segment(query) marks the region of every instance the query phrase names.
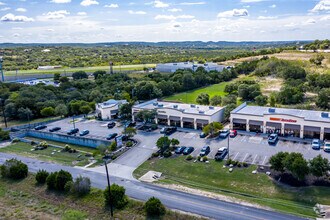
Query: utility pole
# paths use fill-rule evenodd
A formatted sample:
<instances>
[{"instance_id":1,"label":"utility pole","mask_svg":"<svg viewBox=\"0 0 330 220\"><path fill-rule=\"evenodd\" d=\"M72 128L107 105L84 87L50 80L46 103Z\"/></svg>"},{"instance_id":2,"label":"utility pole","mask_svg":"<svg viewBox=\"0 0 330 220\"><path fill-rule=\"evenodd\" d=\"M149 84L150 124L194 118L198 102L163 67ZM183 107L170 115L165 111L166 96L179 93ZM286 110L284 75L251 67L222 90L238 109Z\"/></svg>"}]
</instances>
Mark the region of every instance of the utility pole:
<instances>
[{"instance_id":1,"label":"utility pole","mask_svg":"<svg viewBox=\"0 0 330 220\"><path fill-rule=\"evenodd\" d=\"M3 58L4 57L0 56L0 71L2 79L2 83L3 82L5 81L4 77L3 68Z\"/></svg>"},{"instance_id":2,"label":"utility pole","mask_svg":"<svg viewBox=\"0 0 330 220\"><path fill-rule=\"evenodd\" d=\"M228 135L227 140L227 145L228 153L227 158L229 161L229 143L230 135Z\"/></svg>"},{"instance_id":3,"label":"utility pole","mask_svg":"<svg viewBox=\"0 0 330 220\"><path fill-rule=\"evenodd\" d=\"M113 217L113 205L111 199L111 193L110 184L110 180L108 171L107 162L106 158L105 157L103 158L104 162L106 171L107 179L108 186L109 190L109 197L110 197L109 199L110 203L110 207L111 217Z\"/></svg>"},{"instance_id":4,"label":"utility pole","mask_svg":"<svg viewBox=\"0 0 330 220\"><path fill-rule=\"evenodd\" d=\"M75 122L74 115L72 116L73 120L73 127L75 130Z\"/></svg>"},{"instance_id":5,"label":"utility pole","mask_svg":"<svg viewBox=\"0 0 330 220\"><path fill-rule=\"evenodd\" d=\"M113 62L111 61L109 62L110 70L110 74L113 74Z\"/></svg>"}]
</instances>

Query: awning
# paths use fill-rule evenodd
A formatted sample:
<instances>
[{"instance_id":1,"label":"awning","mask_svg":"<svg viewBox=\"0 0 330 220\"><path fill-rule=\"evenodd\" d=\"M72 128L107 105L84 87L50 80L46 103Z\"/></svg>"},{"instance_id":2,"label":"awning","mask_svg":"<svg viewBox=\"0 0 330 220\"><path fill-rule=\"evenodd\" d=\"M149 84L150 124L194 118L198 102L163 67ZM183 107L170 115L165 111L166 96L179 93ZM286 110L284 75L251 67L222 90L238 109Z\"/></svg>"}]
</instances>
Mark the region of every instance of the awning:
<instances>
[{"instance_id":1,"label":"awning","mask_svg":"<svg viewBox=\"0 0 330 220\"><path fill-rule=\"evenodd\" d=\"M326 133L330 133L330 128L325 128L324 131Z\"/></svg>"},{"instance_id":2,"label":"awning","mask_svg":"<svg viewBox=\"0 0 330 220\"><path fill-rule=\"evenodd\" d=\"M157 118L160 119L166 119L167 121L167 115L157 115Z\"/></svg>"},{"instance_id":3,"label":"awning","mask_svg":"<svg viewBox=\"0 0 330 220\"><path fill-rule=\"evenodd\" d=\"M246 124L247 122L247 120L243 119L235 119L234 117L233 122L233 123L240 124Z\"/></svg>"},{"instance_id":4,"label":"awning","mask_svg":"<svg viewBox=\"0 0 330 220\"><path fill-rule=\"evenodd\" d=\"M194 119L192 118L187 118L183 117L182 120L184 122L194 122Z\"/></svg>"},{"instance_id":5,"label":"awning","mask_svg":"<svg viewBox=\"0 0 330 220\"><path fill-rule=\"evenodd\" d=\"M207 120L200 119L196 119L196 123L201 124L209 124L209 121Z\"/></svg>"},{"instance_id":6,"label":"awning","mask_svg":"<svg viewBox=\"0 0 330 220\"><path fill-rule=\"evenodd\" d=\"M280 123L268 122L266 124L267 127L271 127L277 129L281 129L281 124Z\"/></svg>"},{"instance_id":7,"label":"awning","mask_svg":"<svg viewBox=\"0 0 330 220\"><path fill-rule=\"evenodd\" d=\"M174 116L170 116L169 119L173 121L179 121L182 119L180 117Z\"/></svg>"},{"instance_id":8,"label":"awning","mask_svg":"<svg viewBox=\"0 0 330 220\"><path fill-rule=\"evenodd\" d=\"M263 121L259 121L251 120L249 121L249 125L253 125L262 126L263 125Z\"/></svg>"},{"instance_id":9,"label":"awning","mask_svg":"<svg viewBox=\"0 0 330 220\"><path fill-rule=\"evenodd\" d=\"M316 132L320 133L321 128L319 127L305 126L304 127L304 131Z\"/></svg>"},{"instance_id":10,"label":"awning","mask_svg":"<svg viewBox=\"0 0 330 220\"><path fill-rule=\"evenodd\" d=\"M290 124L284 124L284 129L301 130L300 129L300 125Z\"/></svg>"}]
</instances>

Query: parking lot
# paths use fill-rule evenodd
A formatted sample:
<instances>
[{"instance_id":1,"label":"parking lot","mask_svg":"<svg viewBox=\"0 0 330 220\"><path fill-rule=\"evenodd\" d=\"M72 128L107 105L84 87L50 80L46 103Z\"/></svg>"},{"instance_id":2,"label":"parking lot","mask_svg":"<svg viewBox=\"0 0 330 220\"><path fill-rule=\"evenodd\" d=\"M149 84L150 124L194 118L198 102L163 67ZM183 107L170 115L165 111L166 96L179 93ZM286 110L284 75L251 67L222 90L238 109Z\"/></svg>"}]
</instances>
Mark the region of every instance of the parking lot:
<instances>
[{"instance_id":1,"label":"parking lot","mask_svg":"<svg viewBox=\"0 0 330 220\"><path fill-rule=\"evenodd\" d=\"M266 138L259 136L252 136L242 135L238 134L235 138L229 138L229 155L231 159L252 164L265 165L269 165L269 158L273 155L280 151L293 152L299 152L303 154L306 159L311 159L319 154L326 158L330 159L330 154L326 153L322 150L313 150L310 144L280 140L276 145L269 145ZM159 131L159 129L152 132L137 131L138 133L135 137L140 143L140 144L124 154L115 161L114 163L129 167L133 169L137 167L151 156L152 153L157 151L157 148L155 144L158 138L162 136ZM191 146L195 148L194 152L191 154L194 156L198 156L200 151L203 146L210 145L211 151L208 156L209 158L213 158L220 147L227 147L228 139L205 139L199 137L199 132L194 130L179 130L168 137L178 139L181 146ZM80 131L86 129L90 130L90 134L85 137L105 139L109 133L114 133L122 134L123 127L117 123L116 127L109 129L107 127L107 122L92 120L83 120L79 119L76 124ZM64 119L50 124L49 124L47 129L57 126L62 127L60 133L64 133L73 127L72 119Z\"/></svg>"}]
</instances>

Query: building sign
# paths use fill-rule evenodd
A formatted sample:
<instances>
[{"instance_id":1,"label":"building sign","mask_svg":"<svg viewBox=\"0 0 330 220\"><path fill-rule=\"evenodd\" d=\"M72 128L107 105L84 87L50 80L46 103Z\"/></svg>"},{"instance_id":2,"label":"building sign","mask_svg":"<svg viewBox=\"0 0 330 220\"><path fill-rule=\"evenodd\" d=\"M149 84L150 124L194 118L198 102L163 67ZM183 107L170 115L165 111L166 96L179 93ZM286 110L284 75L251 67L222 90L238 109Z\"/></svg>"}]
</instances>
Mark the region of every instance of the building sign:
<instances>
[{"instance_id":1,"label":"building sign","mask_svg":"<svg viewBox=\"0 0 330 220\"><path fill-rule=\"evenodd\" d=\"M158 110L158 113L166 113L166 111L162 111Z\"/></svg>"},{"instance_id":2,"label":"building sign","mask_svg":"<svg viewBox=\"0 0 330 220\"><path fill-rule=\"evenodd\" d=\"M115 139L115 141L117 145L118 148L123 146L122 134L121 136L117 136Z\"/></svg>"},{"instance_id":3,"label":"building sign","mask_svg":"<svg viewBox=\"0 0 330 220\"><path fill-rule=\"evenodd\" d=\"M285 122L296 123L297 121L298 120L288 119L278 118L270 117L270 120L273 121Z\"/></svg>"}]
</instances>

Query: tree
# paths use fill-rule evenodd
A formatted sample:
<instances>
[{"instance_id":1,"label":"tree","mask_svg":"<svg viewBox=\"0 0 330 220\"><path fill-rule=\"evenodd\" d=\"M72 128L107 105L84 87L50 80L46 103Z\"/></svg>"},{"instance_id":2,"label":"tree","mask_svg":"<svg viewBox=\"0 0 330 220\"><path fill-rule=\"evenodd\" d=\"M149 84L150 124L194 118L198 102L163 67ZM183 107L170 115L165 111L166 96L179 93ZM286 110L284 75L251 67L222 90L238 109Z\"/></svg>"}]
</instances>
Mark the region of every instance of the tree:
<instances>
[{"instance_id":1,"label":"tree","mask_svg":"<svg viewBox=\"0 0 330 220\"><path fill-rule=\"evenodd\" d=\"M132 138L135 134L136 136L137 132L135 128L133 127L125 127L124 132L124 134L128 136L130 138Z\"/></svg>"},{"instance_id":2,"label":"tree","mask_svg":"<svg viewBox=\"0 0 330 220\"><path fill-rule=\"evenodd\" d=\"M112 184L110 187L110 193L109 192L109 187L106 187L106 189L104 191L105 204L109 206L111 204L116 208L120 209L124 207L128 202L127 196L125 194L125 188L116 184ZM111 193L111 196L110 194Z\"/></svg>"},{"instance_id":3,"label":"tree","mask_svg":"<svg viewBox=\"0 0 330 220\"><path fill-rule=\"evenodd\" d=\"M132 117L132 109L133 103L128 103L120 105L119 110L119 114L121 117L121 119L131 119Z\"/></svg>"},{"instance_id":4,"label":"tree","mask_svg":"<svg viewBox=\"0 0 330 220\"><path fill-rule=\"evenodd\" d=\"M305 176L309 174L309 170L308 163L303 157L297 157L293 162L290 170L294 176L298 178L299 180L303 180L305 177Z\"/></svg>"},{"instance_id":5,"label":"tree","mask_svg":"<svg viewBox=\"0 0 330 220\"><path fill-rule=\"evenodd\" d=\"M171 145L174 147L180 144L180 141L177 139L173 138L172 140L171 138Z\"/></svg>"},{"instance_id":6,"label":"tree","mask_svg":"<svg viewBox=\"0 0 330 220\"><path fill-rule=\"evenodd\" d=\"M37 183L42 184L44 184L45 183L47 178L49 175L49 173L45 170L39 170L37 173L35 178L36 178Z\"/></svg>"},{"instance_id":7,"label":"tree","mask_svg":"<svg viewBox=\"0 0 330 220\"><path fill-rule=\"evenodd\" d=\"M210 100L210 105L215 106L220 106L222 102L222 97L217 95L213 96Z\"/></svg>"},{"instance_id":8,"label":"tree","mask_svg":"<svg viewBox=\"0 0 330 220\"><path fill-rule=\"evenodd\" d=\"M317 55L311 58L310 57L310 62L314 64L319 66L320 64L321 66L322 62L325 58L322 54L317 54Z\"/></svg>"},{"instance_id":9,"label":"tree","mask_svg":"<svg viewBox=\"0 0 330 220\"><path fill-rule=\"evenodd\" d=\"M152 197L145 203L144 208L148 216L158 216L158 217L165 214L166 210L164 206L158 198Z\"/></svg>"},{"instance_id":10,"label":"tree","mask_svg":"<svg viewBox=\"0 0 330 220\"><path fill-rule=\"evenodd\" d=\"M149 122L153 122L153 121L155 118L157 114L157 111L153 110L141 110L143 111L139 111L136 116L138 119L142 120L146 123Z\"/></svg>"},{"instance_id":11,"label":"tree","mask_svg":"<svg viewBox=\"0 0 330 220\"><path fill-rule=\"evenodd\" d=\"M267 103L268 97L264 95L260 95L256 97L255 96L255 101L257 105L261 106L265 106Z\"/></svg>"},{"instance_id":12,"label":"tree","mask_svg":"<svg viewBox=\"0 0 330 220\"><path fill-rule=\"evenodd\" d=\"M69 78L65 76L61 77L60 76L59 80L61 83L65 83L69 82Z\"/></svg>"},{"instance_id":13,"label":"tree","mask_svg":"<svg viewBox=\"0 0 330 220\"><path fill-rule=\"evenodd\" d=\"M47 107L43 108L40 112L41 115L45 117L49 117L54 115L55 113L55 109L52 107Z\"/></svg>"},{"instance_id":14,"label":"tree","mask_svg":"<svg viewBox=\"0 0 330 220\"><path fill-rule=\"evenodd\" d=\"M10 138L10 132L9 131L5 131L1 129L3 128L0 128L0 141L9 140Z\"/></svg>"},{"instance_id":15,"label":"tree","mask_svg":"<svg viewBox=\"0 0 330 220\"><path fill-rule=\"evenodd\" d=\"M322 89L319 93L316 101L316 105L321 108L326 109L330 109L330 88L326 89Z\"/></svg>"},{"instance_id":16,"label":"tree","mask_svg":"<svg viewBox=\"0 0 330 220\"><path fill-rule=\"evenodd\" d=\"M31 120L33 116L33 115L32 111L28 108L24 108L22 107L20 108L19 108L17 113L19 118L22 120Z\"/></svg>"},{"instance_id":17,"label":"tree","mask_svg":"<svg viewBox=\"0 0 330 220\"><path fill-rule=\"evenodd\" d=\"M106 155L108 152L108 147L104 145L99 145L99 147L98 145L96 149L100 152L99 153L102 155Z\"/></svg>"},{"instance_id":18,"label":"tree","mask_svg":"<svg viewBox=\"0 0 330 220\"><path fill-rule=\"evenodd\" d=\"M72 181L72 176L69 172L62 170L60 170L57 174L55 180L55 189L61 191L63 191L67 182Z\"/></svg>"},{"instance_id":19,"label":"tree","mask_svg":"<svg viewBox=\"0 0 330 220\"><path fill-rule=\"evenodd\" d=\"M85 115L86 115L92 111L92 108L88 105L84 105L79 108L80 112L81 112Z\"/></svg>"},{"instance_id":20,"label":"tree","mask_svg":"<svg viewBox=\"0 0 330 220\"><path fill-rule=\"evenodd\" d=\"M60 104L56 106L55 111L55 115L59 116L63 117L61 116L66 116L68 113L68 109L66 105L64 104Z\"/></svg>"},{"instance_id":21,"label":"tree","mask_svg":"<svg viewBox=\"0 0 330 220\"><path fill-rule=\"evenodd\" d=\"M16 159L9 159L11 160L6 160L3 165L0 166L0 172L2 177L4 177L17 180L20 179L27 177L28 173L28 169L27 165L20 161Z\"/></svg>"},{"instance_id":22,"label":"tree","mask_svg":"<svg viewBox=\"0 0 330 220\"><path fill-rule=\"evenodd\" d=\"M160 150L161 152L162 155L165 150L166 152L166 149L168 149L171 143L171 141L166 135L165 137L161 137L157 140L156 145Z\"/></svg>"},{"instance_id":23,"label":"tree","mask_svg":"<svg viewBox=\"0 0 330 220\"><path fill-rule=\"evenodd\" d=\"M222 106L226 106L230 104L235 104L236 106L237 102L237 96L235 95L229 95L222 98Z\"/></svg>"},{"instance_id":24,"label":"tree","mask_svg":"<svg viewBox=\"0 0 330 220\"><path fill-rule=\"evenodd\" d=\"M330 170L330 166L329 162L327 158L324 158L320 155L318 155L318 156L309 161L310 166L310 170L313 175L317 177L320 177L326 175L326 173Z\"/></svg>"},{"instance_id":25,"label":"tree","mask_svg":"<svg viewBox=\"0 0 330 220\"><path fill-rule=\"evenodd\" d=\"M201 105L209 105L210 101L209 99L209 95L205 93L200 93L202 94L199 94L196 100L197 103Z\"/></svg>"},{"instance_id":26,"label":"tree","mask_svg":"<svg viewBox=\"0 0 330 220\"><path fill-rule=\"evenodd\" d=\"M5 105L5 113L8 118L13 118L17 117L17 112L16 105L13 103L7 103L9 104Z\"/></svg>"},{"instance_id":27,"label":"tree","mask_svg":"<svg viewBox=\"0 0 330 220\"><path fill-rule=\"evenodd\" d=\"M213 137L215 134L216 133L222 129L223 129L224 126L219 122L213 122L207 125L203 128L203 132L206 134L210 134Z\"/></svg>"},{"instance_id":28,"label":"tree","mask_svg":"<svg viewBox=\"0 0 330 220\"><path fill-rule=\"evenodd\" d=\"M109 146L110 151L114 152L112 151L116 151L117 147L117 145L116 141L113 141L110 146L110 148Z\"/></svg>"},{"instance_id":29,"label":"tree","mask_svg":"<svg viewBox=\"0 0 330 220\"><path fill-rule=\"evenodd\" d=\"M77 196L82 196L88 194L90 192L91 188L91 182L89 178L88 177L84 177L80 176L76 178L72 185L71 192L72 190L72 193L79 195Z\"/></svg>"},{"instance_id":30,"label":"tree","mask_svg":"<svg viewBox=\"0 0 330 220\"><path fill-rule=\"evenodd\" d=\"M228 104L225 109L224 112L224 117L225 119L229 119L231 112L232 111L238 106L235 104Z\"/></svg>"},{"instance_id":31,"label":"tree","mask_svg":"<svg viewBox=\"0 0 330 220\"><path fill-rule=\"evenodd\" d=\"M98 70L93 73L95 79L97 79L102 76L106 74L106 71L102 70Z\"/></svg>"},{"instance_id":32,"label":"tree","mask_svg":"<svg viewBox=\"0 0 330 220\"><path fill-rule=\"evenodd\" d=\"M284 152L280 152L274 155L270 158L269 162L271 166L271 168L282 173L285 171L285 166L284 162L286 158L289 154L290 153Z\"/></svg>"},{"instance_id":33,"label":"tree","mask_svg":"<svg viewBox=\"0 0 330 220\"><path fill-rule=\"evenodd\" d=\"M55 73L54 76L54 81L57 82L60 80L61 76L61 74L59 73Z\"/></svg>"},{"instance_id":34,"label":"tree","mask_svg":"<svg viewBox=\"0 0 330 220\"><path fill-rule=\"evenodd\" d=\"M270 101L269 99L270 105L271 107L275 107L276 103L276 96L273 92L270 96Z\"/></svg>"},{"instance_id":35,"label":"tree","mask_svg":"<svg viewBox=\"0 0 330 220\"><path fill-rule=\"evenodd\" d=\"M87 79L88 77L87 73L83 71L77 71L76 73L75 71L72 75L72 76L74 80L83 79Z\"/></svg>"}]
</instances>

